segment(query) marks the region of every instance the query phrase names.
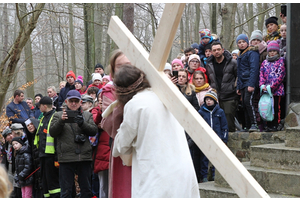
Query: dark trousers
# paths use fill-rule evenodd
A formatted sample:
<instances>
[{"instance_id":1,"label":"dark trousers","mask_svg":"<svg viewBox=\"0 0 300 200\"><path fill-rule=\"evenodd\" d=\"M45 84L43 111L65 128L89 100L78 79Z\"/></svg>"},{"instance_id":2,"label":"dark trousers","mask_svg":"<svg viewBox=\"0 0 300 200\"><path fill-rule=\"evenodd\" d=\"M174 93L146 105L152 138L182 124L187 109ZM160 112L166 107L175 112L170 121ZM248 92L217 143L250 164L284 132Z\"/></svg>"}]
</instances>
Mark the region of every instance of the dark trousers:
<instances>
[{"instance_id":1,"label":"dark trousers","mask_svg":"<svg viewBox=\"0 0 300 200\"><path fill-rule=\"evenodd\" d=\"M201 179L202 179L201 172L201 158L202 154L203 154L199 148L195 143L190 149L191 155L192 155L192 159L193 163L197 178L198 183L200 183Z\"/></svg>"},{"instance_id":2,"label":"dark trousers","mask_svg":"<svg viewBox=\"0 0 300 200\"><path fill-rule=\"evenodd\" d=\"M93 173L92 174L92 190L93 196L97 196L95 197L99 198L99 186L100 188L99 183L98 172L97 174Z\"/></svg>"},{"instance_id":3,"label":"dark trousers","mask_svg":"<svg viewBox=\"0 0 300 200\"><path fill-rule=\"evenodd\" d=\"M60 190L61 192L59 181L59 169L54 166L55 158L54 156L50 156L48 157L41 157L40 159L41 165L42 185L44 197L59 198L60 196Z\"/></svg>"},{"instance_id":4,"label":"dark trousers","mask_svg":"<svg viewBox=\"0 0 300 200\"><path fill-rule=\"evenodd\" d=\"M92 195L91 182L92 172L91 165L91 161L81 161L83 162L78 162L60 163L59 171L60 175L59 181L60 179L61 194L61 198L71 198L72 196L72 190L74 183L75 169L78 175L78 181L80 189L81 196L79 197L84 198L90 198L94 195Z\"/></svg>"},{"instance_id":5,"label":"dark trousers","mask_svg":"<svg viewBox=\"0 0 300 200\"><path fill-rule=\"evenodd\" d=\"M220 99L219 103L220 107L224 110L226 118L228 125L229 132L235 132L236 129L235 124L235 114L237 107L237 100L221 101Z\"/></svg>"},{"instance_id":6,"label":"dark trousers","mask_svg":"<svg viewBox=\"0 0 300 200\"><path fill-rule=\"evenodd\" d=\"M248 92L248 87L246 87L240 90L241 91L242 103L244 110L246 125L247 128L249 129L251 126L251 124L256 124L256 119L255 112L253 104L252 100L253 102L254 91L252 92ZM252 123L249 123L250 122Z\"/></svg>"},{"instance_id":7,"label":"dark trousers","mask_svg":"<svg viewBox=\"0 0 300 200\"><path fill-rule=\"evenodd\" d=\"M276 129L279 123L280 123L281 117L281 109L280 104L281 106L281 96L273 96L274 102L274 118L271 122L267 122L267 126L271 128L275 127Z\"/></svg>"}]
</instances>

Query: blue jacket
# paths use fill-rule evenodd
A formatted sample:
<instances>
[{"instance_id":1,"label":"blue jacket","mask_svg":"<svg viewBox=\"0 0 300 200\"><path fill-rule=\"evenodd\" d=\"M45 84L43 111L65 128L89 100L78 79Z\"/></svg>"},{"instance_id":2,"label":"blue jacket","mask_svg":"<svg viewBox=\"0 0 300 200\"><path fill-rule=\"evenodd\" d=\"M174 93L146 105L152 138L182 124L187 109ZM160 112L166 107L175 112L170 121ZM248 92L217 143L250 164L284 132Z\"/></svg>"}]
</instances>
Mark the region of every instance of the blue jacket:
<instances>
[{"instance_id":1,"label":"blue jacket","mask_svg":"<svg viewBox=\"0 0 300 200\"><path fill-rule=\"evenodd\" d=\"M248 48L244 50L244 51L240 56L240 51L237 60L237 74L238 78L237 85L237 90L239 90L249 86L252 87L258 87L259 79L259 72L260 68L259 63L259 56L260 58L259 52L253 49Z\"/></svg>"},{"instance_id":2,"label":"blue jacket","mask_svg":"<svg viewBox=\"0 0 300 200\"><path fill-rule=\"evenodd\" d=\"M12 121L12 123L24 123L26 119L22 119L20 113L20 111L18 111L18 108L16 104L12 101L11 103L7 105L6 110L6 114L10 121ZM29 107L26 102L23 101L20 103L26 112L29 118L34 118L34 115L32 111ZM16 118L13 117L16 115Z\"/></svg>"},{"instance_id":3,"label":"blue jacket","mask_svg":"<svg viewBox=\"0 0 300 200\"><path fill-rule=\"evenodd\" d=\"M208 124L220 138L224 143L227 143L228 139L228 126L226 118L225 113L219 106L218 103L212 111L208 110L206 107L206 103L204 103L201 107L199 111L198 110L199 113Z\"/></svg>"},{"instance_id":4,"label":"blue jacket","mask_svg":"<svg viewBox=\"0 0 300 200\"><path fill-rule=\"evenodd\" d=\"M200 42L198 50L198 54L200 58L200 59L202 62L205 57L206 59L205 54L205 49L204 51L205 46L202 45L201 42ZM206 45L211 44L216 41L219 42L220 42L218 38L216 39L212 37L208 44Z\"/></svg>"}]
</instances>

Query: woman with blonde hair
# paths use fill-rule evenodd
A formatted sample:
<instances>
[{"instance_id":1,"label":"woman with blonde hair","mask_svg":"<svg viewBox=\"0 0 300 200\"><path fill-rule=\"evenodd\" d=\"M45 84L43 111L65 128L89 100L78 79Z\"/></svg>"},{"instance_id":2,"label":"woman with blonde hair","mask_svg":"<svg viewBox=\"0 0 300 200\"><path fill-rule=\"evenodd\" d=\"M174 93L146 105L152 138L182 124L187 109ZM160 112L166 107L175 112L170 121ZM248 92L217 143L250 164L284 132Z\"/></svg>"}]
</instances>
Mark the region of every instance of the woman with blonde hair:
<instances>
[{"instance_id":1,"label":"woman with blonde hair","mask_svg":"<svg viewBox=\"0 0 300 200\"><path fill-rule=\"evenodd\" d=\"M12 190L12 185L8 178L8 176L7 172L3 166L1 164L0 167L0 198L9 198L10 194Z\"/></svg>"},{"instance_id":2,"label":"woman with blonde hair","mask_svg":"<svg viewBox=\"0 0 300 200\"><path fill-rule=\"evenodd\" d=\"M193 80L192 82L195 87L196 96L198 100L200 106L202 106L204 103L204 97L206 93L212 89L208 82L207 81L204 72L200 71L195 71L193 75Z\"/></svg>"}]
</instances>

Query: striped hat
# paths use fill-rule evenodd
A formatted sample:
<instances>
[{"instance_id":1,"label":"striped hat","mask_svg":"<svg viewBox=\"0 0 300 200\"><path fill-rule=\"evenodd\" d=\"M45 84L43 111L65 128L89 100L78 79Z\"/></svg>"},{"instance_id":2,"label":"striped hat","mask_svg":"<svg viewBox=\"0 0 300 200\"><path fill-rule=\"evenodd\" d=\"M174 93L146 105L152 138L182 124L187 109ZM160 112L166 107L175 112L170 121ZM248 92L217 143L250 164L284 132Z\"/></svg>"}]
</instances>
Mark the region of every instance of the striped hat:
<instances>
[{"instance_id":1,"label":"striped hat","mask_svg":"<svg viewBox=\"0 0 300 200\"><path fill-rule=\"evenodd\" d=\"M210 98L214 100L216 104L217 102L218 104L218 99L216 90L214 89L213 89L209 91L205 94L204 98L204 102L206 98Z\"/></svg>"},{"instance_id":2,"label":"striped hat","mask_svg":"<svg viewBox=\"0 0 300 200\"><path fill-rule=\"evenodd\" d=\"M279 44L275 41L272 41L268 44L267 48L267 52L274 50L278 52L279 53L280 52L280 48Z\"/></svg>"}]
</instances>

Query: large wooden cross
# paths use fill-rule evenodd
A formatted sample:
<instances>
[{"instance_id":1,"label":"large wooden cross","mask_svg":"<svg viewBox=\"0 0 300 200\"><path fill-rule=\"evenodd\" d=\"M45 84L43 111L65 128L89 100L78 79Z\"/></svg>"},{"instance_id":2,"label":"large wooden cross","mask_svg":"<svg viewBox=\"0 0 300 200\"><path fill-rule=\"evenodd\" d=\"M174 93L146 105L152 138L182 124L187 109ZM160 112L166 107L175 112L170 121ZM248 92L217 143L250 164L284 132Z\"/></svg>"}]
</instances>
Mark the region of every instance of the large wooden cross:
<instances>
[{"instance_id":1,"label":"large wooden cross","mask_svg":"<svg viewBox=\"0 0 300 200\"><path fill-rule=\"evenodd\" d=\"M166 4L153 44L150 54L146 51L118 17L112 16L109 26L108 33L113 40L133 64L145 72L153 90L171 113L172 113L197 145L222 175L239 197L248 198L269 197L269 196L242 164L215 133L192 106L173 83L164 75L163 70L172 46L175 35L184 9L185 4Z\"/></svg>"}]
</instances>

